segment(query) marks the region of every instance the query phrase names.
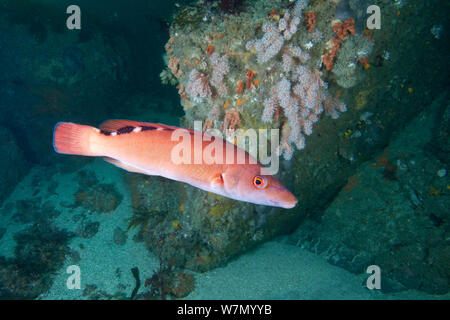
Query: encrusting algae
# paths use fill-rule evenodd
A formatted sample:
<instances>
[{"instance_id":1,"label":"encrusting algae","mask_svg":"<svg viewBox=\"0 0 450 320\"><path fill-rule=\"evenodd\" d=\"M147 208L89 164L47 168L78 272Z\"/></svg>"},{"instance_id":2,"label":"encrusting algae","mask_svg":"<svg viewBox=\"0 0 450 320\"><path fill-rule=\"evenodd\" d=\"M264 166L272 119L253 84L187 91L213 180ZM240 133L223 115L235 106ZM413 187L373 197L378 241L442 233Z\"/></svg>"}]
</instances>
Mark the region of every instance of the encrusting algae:
<instances>
[{"instance_id":1,"label":"encrusting algae","mask_svg":"<svg viewBox=\"0 0 450 320\"><path fill-rule=\"evenodd\" d=\"M328 93L328 85L324 80L336 81L345 88L355 85L362 76L355 72L359 59L369 59L372 41L356 32L353 19L335 21L331 19L336 6L336 2L309 1L299 0L292 4L285 1L274 0L255 3L244 11L236 11L234 16L221 13L216 3L201 2L188 10L204 18L193 26L188 23L181 25L175 22L187 13L185 8L177 14L171 27L166 60L197 61L195 65L182 63L179 67L183 74L177 78L181 91L180 97L186 113L185 123L191 127L193 120L201 120L208 124L205 129L227 129L227 109L231 104L242 117L248 115L257 120L255 128L285 128L282 143L277 152L286 159L291 159L295 149L304 149L306 137L311 134L323 111L335 119L346 110L346 105ZM358 54L345 50L340 54L340 48L361 38L356 44ZM225 135L230 142L236 143L236 136ZM341 80L354 73L351 83ZM335 59L340 69L333 70ZM330 52L329 42L334 43ZM345 68L340 61L346 61ZM233 129L240 129L239 125Z\"/></svg>"}]
</instances>

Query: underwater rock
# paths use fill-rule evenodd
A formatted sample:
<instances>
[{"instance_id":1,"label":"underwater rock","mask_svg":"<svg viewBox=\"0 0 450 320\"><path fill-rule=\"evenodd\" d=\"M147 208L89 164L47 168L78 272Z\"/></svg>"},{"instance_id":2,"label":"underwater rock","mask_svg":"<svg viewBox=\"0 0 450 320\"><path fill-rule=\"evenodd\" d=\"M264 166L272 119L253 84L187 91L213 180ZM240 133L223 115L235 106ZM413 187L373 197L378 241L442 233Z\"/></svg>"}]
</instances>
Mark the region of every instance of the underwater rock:
<instances>
[{"instance_id":1,"label":"underwater rock","mask_svg":"<svg viewBox=\"0 0 450 320\"><path fill-rule=\"evenodd\" d=\"M443 108L437 115L437 121L435 129L433 131L434 135L432 140L429 145L430 150L443 162L448 165L450 162L450 101L442 104Z\"/></svg>"},{"instance_id":2,"label":"underwater rock","mask_svg":"<svg viewBox=\"0 0 450 320\"><path fill-rule=\"evenodd\" d=\"M81 261L81 257L79 251L75 250L71 250L68 254L68 258L71 264L77 264Z\"/></svg>"},{"instance_id":3,"label":"underwater rock","mask_svg":"<svg viewBox=\"0 0 450 320\"><path fill-rule=\"evenodd\" d=\"M131 270L132 274L135 279L135 286L131 294L130 300L131 299L133 299L136 295L141 285L140 276L138 267L133 267Z\"/></svg>"},{"instance_id":4,"label":"underwater rock","mask_svg":"<svg viewBox=\"0 0 450 320\"><path fill-rule=\"evenodd\" d=\"M360 81L363 76L363 69L357 64L363 59L368 57L372 52L374 44L365 37L360 35L354 35L346 38L343 42L337 55L337 58L333 69L332 70L336 77L336 81L338 85L344 88L350 88L356 85Z\"/></svg>"},{"instance_id":5,"label":"underwater rock","mask_svg":"<svg viewBox=\"0 0 450 320\"><path fill-rule=\"evenodd\" d=\"M161 82L166 85L170 84L172 85L176 85L177 83L177 81L174 75L170 70L166 69L160 73Z\"/></svg>"},{"instance_id":6,"label":"underwater rock","mask_svg":"<svg viewBox=\"0 0 450 320\"><path fill-rule=\"evenodd\" d=\"M97 184L99 184L99 181L94 171L90 170L81 170L77 172L77 174L76 179L79 185L80 190L81 189L87 189L92 188Z\"/></svg>"},{"instance_id":7,"label":"underwater rock","mask_svg":"<svg viewBox=\"0 0 450 320\"><path fill-rule=\"evenodd\" d=\"M65 49L63 55L63 60L64 70L67 74L71 75L75 75L76 73L81 72L84 70L84 62L83 64L84 55L83 51L78 47L74 46L72 46Z\"/></svg>"},{"instance_id":8,"label":"underwater rock","mask_svg":"<svg viewBox=\"0 0 450 320\"><path fill-rule=\"evenodd\" d=\"M448 210L450 203L450 196L447 191L450 180L447 176L440 177L435 173L444 165L426 150L434 130L438 105L421 114L375 159L361 165L355 174L348 179L347 183L323 214L306 220L291 237L295 244L321 254L334 264L356 273L363 273L368 266L374 264L381 268L382 276L381 289L385 292L413 289L422 290L432 294L444 294L450 291L450 270L448 266L450 262L450 251L447 244L450 227L450 215Z\"/></svg>"},{"instance_id":9,"label":"underwater rock","mask_svg":"<svg viewBox=\"0 0 450 320\"><path fill-rule=\"evenodd\" d=\"M335 19L339 19L340 21L344 21L350 18L354 17L354 13L351 9L350 7L349 0L341 0L336 8L336 10L334 16Z\"/></svg>"},{"instance_id":10,"label":"underwater rock","mask_svg":"<svg viewBox=\"0 0 450 320\"><path fill-rule=\"evenodd\" d=\"M93 284L87 284L84 289L82 295L85 296L92 296L95 292L97 289L97 285Z\"/></svg>"},{"instance_id":11,"label":"underwater rock","mask_svg":"<svg viewBox=\"0 0 450 320\"><path fill-rule=\"evenodd\" d=\"M282 129L283 141L277 152L287 159L291 159L295 149L302 150L305 145L305 136L311 135L323 112L335 119L346 110L346 104L331 93L325 80L328 75L321 72L322 56L327 49L327 43L334 36L331 20L335 3L318 3L299 0L289 5L278 1L259 2L251 5L231 18L218 9L215 3L206 3L201 6L189 9L206 18L199 25L185 24L181 25L174 22L171 26L170 32L171 36L166 46L166 62L179 82L178 88L182 104L186 113L184 125L192 129L194 119L203 121L205 129L219 129L230 142L244 140L245 136L226 132L225 129L275 128ZM177 61L176 68L170 68L173 61ZM233 120L230 126L230 116Z\"/></svg>"},{"instance_id":12,"label":"underwater rock","mask_svg":"<svg viewBox=\"0 0 450 320\"><path fill-rule=\"evenodd\" d=\"M119 227L117 227L114 231L113 237L114 243L120 246L124 245L125 244L127 240L127 236L125 232Z\"/></svg>"},{"instance_id":13,"label":"underwater rock","mask_svg":"<svg viewBox=\"0 0 450 320\"><path fill-rule=\"evenodd\" d=\"M60 13L55 12L52 7L46 5L35 10L31 9L35 4L17 5L15 9L24 11L8 15L7 11L2 10L0 22L0 47L4 48L0 54L0 64L4 67L1 78L0 96L2 97L2 112L0 116L0 123L8 123L13 127L15 135L20 139L24 154L29 162L48 165L57 162L60 158L53 151L51 143L52 129L55 123L66 117L92 117L92 122L107 118L111 115L110 106L118 99L117 88L122 88L128 72L124 65L123 59L127 59L129 52L125 41L118 34L114 34L114 46L105 39L105 35L97 32L95 27L89 28L92 37L87 41L81 42L77 32L57 32L49 27ZM32 20L39 23L43 30L42 34L36 36L36 24L27 28L21 24ZM67 158L66 162L76 165L81 159ZM35 16L36 12L43 16L55 14L54 18L44 17L40 20ZM86 114L86 105L96 106ZM6 8L13 4L5 4ZM56 28L64 28L64 24ZM32 14L32 19L26 16ZM15 19L21 20L9 22Z\"/></svg>"},{"instance_id":14,"label":"underwater rock","mask_svg":"<svg viewBox=\"0 0 450 320\"><path fill-rule=\"evenodd\" d=\"M234 14L238 12L241 8L242 6L243 0L220 0L219 7L219 8L225 12L230 14Z\"/></svg>"},{"instance_id":15,"label":"underwater rock","mask_svg":"<svg viewBox=\"0 0 450 320\"><path fill-rule=\"evenodd\" d=\"M100 225L100 222L97 222L83 221L80 225L77 230L78 235L83 238L90 238L94 237L97 233L99 229Z\"/></svg>"},{"instance_id":16,"label":"underwater rock","mask_svg":"<svg viewBox=\"0 0 450 320\"><path fill-rule=\"evenodd\" d=\"M172 280L171 290L168 290L168 293L176 297L177 298L181 298L185 297L194 290L195 286L195 280L193 276L187 273L177 272L174 276Z\"/></svg>"},{"instance_id":17,"label":"underwater rock","mask_svg":"<svg viewBox=\"0 0 450 320\"><path fill-rule=\"evenodd\" d=\"M118 193L116 189L113 185L103 184L99 184L94 188L86 190L81 190L77 191L75 195L76 201L76 206L80 205L81 206L86 209L93 212L104 213L110 212L115 210L122 200L122 196Z\"/></svg>"},{"instance_id":18,"label":"underwater rock","mask_svg":"<svg viewBox=\"0 0 450 320\"><path fill-rule=\"evenodd\" d=\"M146 279L144 286L149 289L149 290L136 296L137 299L144 299L149 300L160 299L164 300L170 297L177 298L179 299L187 296L195 289L195 279L191 274L174 270L174 265L169 262L169 264L160 261L160 268L156 271L154 273L151 278Z\"/></svg>"},{"instance_id":19,"label":"underwater rock","mask_svg":"<svg viewBox=\"0 0 450 320\"><path fill-rule=\"evenodd\" d=\"M14 237L17 243L15 250L15 257L7 259L0 257L0 296L4 299L35 299L42 293L48 291L52 284L54 274L62 267L66 255L70 250L67 243L74 236L64 230L60 230L50 224L34 224L34 225L18 233Z\"/></svg>"},{"instance_id":20,"label":"underwater rock","mask_svg":"<svg viewBox=\"0 0 450 320\"><path fill-rule=\"evenodd\" d=\"M93 171L80 171L78 174L78 179L79 187L75 195L75 200L74 207L80 206L91 212L103 213L107 213L115 210L121 202L123 197L117 190L113 184L100 184Z\"/></svg>"},{"instance_id":21,"label":"underwater rock","mask_svg":"<svg viewBox=\"0 0 450 320\"><path fill-rule=\"evenodd\" d=\"M165 263L171 262L175 267L185 267L198 271L204 271L222 265L237 254L253 248L262 241L282 232L292 230L291 222L295 213L291 211L286 211L281 214L275 214L277 209L269 207L262 208L258 213L253 205L248 203L235 201L218 195L207 193L190 186L158 177L150 177L134 174L126 174L126 178L131 188L133 215L130 221L129 228L139 227L139 238Z\"/></svg>"},{"instance_id":22,"label":"underwater rock","mask_svg":"<svg viewBox=\"0 0 450 320\"><path fill-rule=\"evenodd\" d=\"M6 228L2 227L0 227L0 239L3 237L7 230Z\"/></svg>"},{"instance_id":23,"label":"underwater rock","mask_svg":"<svg viewBox=\"0 0 450 320\"><path fill-rule=\"evenodd\" d=\"M0 203L5 199L14 188L15 186L28 171L28 164L25 158L23 151L17 143L17 141L12 132L7 128L3 126L0 126L0 135L2 138L0 142L0 154L2 155L0 165Z\"/></svg>"},{"instance_id":24,"label":"underwater rock","mask_svg":"<svg viewBox=\"0 0 450 320\"><path fill-rule=\"evenodd\" d=\"M60 215L60 212L54 207L50 201L42 203L42 199L40 198L25 199L17 200L15 206L15 212L13 218L16 221L21 223L40 222L44 222L46 223L52 219Z\"/></svg>"},{"instance_id":25,"label":"underwater rock","mask_svg":"<svg viewBox=\"0 0 450 320\"><path fill-rule=\"evenodd\" d=\"M428 55L416 50L417 40L411 30L397 28L395 33L366 30L360 33L350 20L337 25L331 23L336 7L335 1L316 1L288 7L288 1L258 1L233 16L225 16L212 4L181 8L170 27L170 37L166 46L166 61L177 61L175 69L181 102L186 113L181 126L191 128L194 120L203 120L206 128L227 129L274 128L286 133L286 155L292 156L290 161L281 159L279 180L298 197L299 202L296 208L290 210L252 205L210 194L183 184L158 178L126 174L132 196L134 214L129 226L140 226L139 239L145 242L151 250L165 261L175 260L174 265L198 271L205 271L224 264L234 257L277 235L291 232L300 224L319 216L348 181L348 188L358 184L357 168L384 148L395 131L406 124L433 100L443 89L438 86L427 86L428 81L444 82L445 74L429 72L431 65L422 63ZM364 68L364 80L349 89L339 87L332 72L325 67L323 57L331 48L333 39L343 40L354 35L371 38L374 44L372 55L385 62L376 64L358 62L358 68ZM296 113L306 108L278 92L293 94L309 91L318 116L307 123L294 122ZM371 257L348 250L345 256L353 256L355 265L345 258L339 258L336 263L356 271L367 264ZM348 110L337 119L339 108L329 108L332 118L323 116L321 104L344 101ZM399 22L408 25L407 14L386 18L382 21L385 29L394 30ZM394 180L398 171L394 165L379 167L384 178ZM309 87L297 80L295 71L300 69L315 79ZM313 30L302 19L311 11L316 19ZM286 125L298 124L295 144ZM392 52L388 61L382 56L386 50ZM424 5L420 8L431 15L430 7ZM421 24L417 28L428 31L429 25ZM399 41L406 45L393 47L389 45ZM406 12L417 9L405 4ZM408 199L414 198L414 192L407 191ZM322 250L326 250L326 244L316 244ZM276 46L270 45L270 39L278 41ZM415 90L407 90L405 80ZM355 42L367 49L367 43ZM413 62L418 68L409 68ZM198 77L190 79L192 72ZM432 67L440 68L438 62ZM352 232L344 227L351 237ZM197 72L202 74L200 82ZM235 137L228 137L233 143ZM423 223L419 218L415 223Z\"/></svg>"}]
</instances>

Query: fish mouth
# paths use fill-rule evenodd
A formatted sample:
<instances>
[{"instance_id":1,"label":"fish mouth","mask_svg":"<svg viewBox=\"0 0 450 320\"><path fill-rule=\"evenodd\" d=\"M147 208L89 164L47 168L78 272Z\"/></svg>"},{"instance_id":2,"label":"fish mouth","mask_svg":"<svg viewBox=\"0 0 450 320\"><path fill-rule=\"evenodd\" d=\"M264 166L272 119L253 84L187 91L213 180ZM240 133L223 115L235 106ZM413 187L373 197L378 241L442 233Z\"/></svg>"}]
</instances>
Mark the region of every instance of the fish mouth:
<instances>
[{"instance_id":1,"label":"fish mouth","mask_svg":"<svg viewBox=\"0 0 450 320\"><path fill-rule=\"evenodd\" d=\"M283 208L287 209L291 209L295 207L297 205L298 201L298 200L292 193L288 191L280 202L280 206Z\"/></svg>"},{"instance_id":2,"label":"fish mouth","mask_svg":"<svg viewBox=\"0 0 450 320\"><path fill-rule=\"evenodd\" d=\"M293 194L283 186L272 186L273 190L275 191L270 197L269 201L269 205L280 207L286 209L290 209L294 208L297 204L298 200L294 194Z\"/></svg>"},{"instance_id":3,"label":"fish mouth","mask_svg":"<svg viewBox=\"0 0 450 320\"><path fill-rule=\"evenodd\" d=\"M298 201L296 198L295 200L289 201L278 200L274 200L270 201L271 205L273 206L280 207L286 209L291 209L295 207L297 205Z\"/></svg>"},{"instance_id":4,"label":"fish mouth","mask_svg":"<svg viewBox=\"0 0 450 320\"><path fill-rule=\"evenodd\" d=\"M295 207L297 205L298 201L296 199L295 201L289 202L285 202L280 205L283 208L287 209L291 209Z\"/></svg>"}]
</instances>

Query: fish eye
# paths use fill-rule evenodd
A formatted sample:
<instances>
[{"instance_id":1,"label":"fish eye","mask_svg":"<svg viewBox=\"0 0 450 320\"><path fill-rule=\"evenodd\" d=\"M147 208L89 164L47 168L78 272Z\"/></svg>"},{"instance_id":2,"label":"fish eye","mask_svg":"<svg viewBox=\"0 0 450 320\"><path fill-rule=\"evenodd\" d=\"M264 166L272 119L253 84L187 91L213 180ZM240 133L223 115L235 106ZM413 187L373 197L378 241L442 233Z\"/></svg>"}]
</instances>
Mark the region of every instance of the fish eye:
<instances>
[{"instance_id":1,"label":"fish eye","mask_svg":"<svg viewBox=\"0 0 450 320\"><path fill-rule=\"evenodd\" d=\"M262 189L266 188L267 184L267 180L263 177L259 176L255 176L253 179L253 185L258 189Z\"/></svg>"}]
</instances>

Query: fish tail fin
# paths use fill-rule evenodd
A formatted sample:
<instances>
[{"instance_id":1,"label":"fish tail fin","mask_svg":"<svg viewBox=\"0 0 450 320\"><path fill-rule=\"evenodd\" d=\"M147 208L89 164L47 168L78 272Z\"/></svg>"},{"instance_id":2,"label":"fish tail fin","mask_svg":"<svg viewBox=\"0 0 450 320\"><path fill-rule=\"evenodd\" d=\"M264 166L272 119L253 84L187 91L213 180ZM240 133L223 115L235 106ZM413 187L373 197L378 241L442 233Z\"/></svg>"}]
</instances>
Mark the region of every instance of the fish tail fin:
<instances>
[{"instance_id":1,"label":"fish tail fin","mask_svg":"<svg viewBox=\"0 0 450 320\"><path fill-rule=\"evenodd\" d=\"M53 145L54 149L57 153L90 156L101 156L94 146L98 145L95 141L99 139L99 130L93 127L89 126L66 122L60 122L55 125L53 136Z\"/></svg>"}]
</instances>

